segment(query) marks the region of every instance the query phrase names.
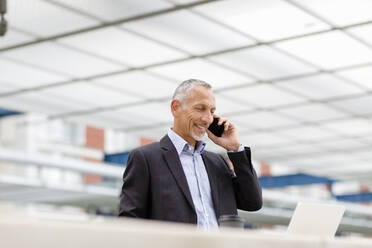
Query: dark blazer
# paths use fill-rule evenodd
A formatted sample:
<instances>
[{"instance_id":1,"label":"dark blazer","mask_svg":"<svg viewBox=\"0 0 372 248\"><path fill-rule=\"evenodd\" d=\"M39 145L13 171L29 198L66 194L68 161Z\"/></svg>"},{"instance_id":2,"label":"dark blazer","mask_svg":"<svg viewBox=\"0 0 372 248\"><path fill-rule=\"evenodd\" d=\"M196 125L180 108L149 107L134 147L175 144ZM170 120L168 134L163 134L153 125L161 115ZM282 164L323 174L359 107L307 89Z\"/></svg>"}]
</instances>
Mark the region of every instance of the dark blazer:
<instances>
[{"instance_id":1,"label":"dark blazer","mask_svg":"<svg viewBox=\"0 0 372 248\"><path fill-rule=\"evenodd\" d=\"M197 217L192 199L177 151L173 144L166 134L160 141L146 146L140 147L132 151L129 156L126 169L123 178L124 181L120 201L119 216L136 217L150 219L190 223L197 223ZM222 156L208 151L203 151L202 156L209 178L213 203L217 219L222 215L231 214L237 214L237 208L249 211L254 211L260 209L262 205L262 199L261 190L254 170L251 163L251 154L249 148L245 148L245 151L234 153L227 153L234 166L236 178L232 173Z\"/></svg>"}]
</instances>

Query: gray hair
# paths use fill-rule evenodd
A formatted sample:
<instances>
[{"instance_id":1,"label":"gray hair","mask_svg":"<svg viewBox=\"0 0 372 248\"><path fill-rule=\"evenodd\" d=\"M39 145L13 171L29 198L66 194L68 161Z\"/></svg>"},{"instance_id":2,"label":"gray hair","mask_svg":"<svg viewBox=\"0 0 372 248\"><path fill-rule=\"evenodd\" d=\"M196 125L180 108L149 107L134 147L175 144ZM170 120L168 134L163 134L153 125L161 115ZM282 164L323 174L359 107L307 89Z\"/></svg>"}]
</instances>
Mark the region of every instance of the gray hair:
<instances>
[{"instance_id":1,"label":"gray hair","mask_svg":"<svg viewBox=\"0 0 372 248\"><path fill-rule=\"evenodd\" d=\"M176 99L180 101L183 104L189 90L195 86L200 86L204 87L208 89L211 89L212 87L210 84L204 81L197 79L190 79L183 81L176 89L173 95L172 99Z\"/></svg>"}]
</instances>

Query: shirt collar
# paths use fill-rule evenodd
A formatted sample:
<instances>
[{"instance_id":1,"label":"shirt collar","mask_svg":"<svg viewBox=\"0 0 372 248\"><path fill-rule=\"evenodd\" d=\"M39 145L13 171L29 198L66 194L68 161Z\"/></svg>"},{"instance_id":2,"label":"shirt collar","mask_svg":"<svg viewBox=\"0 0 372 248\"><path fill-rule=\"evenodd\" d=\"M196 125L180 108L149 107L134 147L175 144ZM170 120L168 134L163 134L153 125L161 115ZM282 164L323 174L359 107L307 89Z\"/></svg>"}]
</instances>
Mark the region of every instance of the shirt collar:
<instances>
[{"instance_id":1,"label":"shirt collar","mask_svg":"<svg viewBox=\"0 0 372 248\"><path fill-rule=\"evenodd\" d=\"M194 150L185 140L170 128L169 127L168 133L167 133L169 138L170 138L177 151L178 155L180 155L182 151L186 151L193 152ZM196 144L196 152L200 153L201 154L203 152L206 145L206 143L202 141L197 141Z\"/></svg>"}]
</instances>

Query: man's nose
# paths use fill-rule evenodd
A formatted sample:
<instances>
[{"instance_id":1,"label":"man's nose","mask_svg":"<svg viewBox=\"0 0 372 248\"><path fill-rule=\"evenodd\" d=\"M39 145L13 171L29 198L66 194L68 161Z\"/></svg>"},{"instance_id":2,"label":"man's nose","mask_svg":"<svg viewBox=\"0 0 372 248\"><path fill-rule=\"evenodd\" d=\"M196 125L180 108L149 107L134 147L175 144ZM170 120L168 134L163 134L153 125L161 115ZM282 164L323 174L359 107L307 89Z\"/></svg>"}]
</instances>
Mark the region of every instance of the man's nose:
<instances>
[{"instance_id":1,"label":"man's nose","mask_svg":"<svg viewBox=\"0 0 372 248\"><path fill-rule=\"evenodd\" d=\"M202 118L203 122L204 122L209 126L213 121L213 114L209 112L207 113L205 113Z\"/></svg>"}]
</instances>

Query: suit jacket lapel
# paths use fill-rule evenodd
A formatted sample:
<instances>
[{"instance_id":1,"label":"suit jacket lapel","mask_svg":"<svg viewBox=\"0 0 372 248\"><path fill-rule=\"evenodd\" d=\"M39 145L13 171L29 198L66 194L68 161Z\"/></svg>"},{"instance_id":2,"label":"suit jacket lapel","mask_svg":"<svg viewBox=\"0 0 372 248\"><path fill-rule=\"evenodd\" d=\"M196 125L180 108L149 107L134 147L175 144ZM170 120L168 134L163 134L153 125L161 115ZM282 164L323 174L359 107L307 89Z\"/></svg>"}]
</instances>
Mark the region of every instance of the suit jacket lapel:
<instances>
[{"instance_id":1,"label":"suit jacket lapel","mask_svg":"<svg viewBox=\"0 0 372 248\"><path fill-rule=\"evenodd\" d=\"M192 209L196 212L195 209L192 199L192 198L188 185L187 180L182 167L177 151L168 136L167 135L162 138L160 142L161 146L163 149L163 156L165 160L167 163L167 165L175 179L177 183Z\"/></svg>"},{"instance_id":2,"label":"suit jacket lapel","mask_svg":"<svg viewBox=\"0 0 372 248\"><path fill-rule=\"evenodd\" d=\"M208 156L206 152L205 151L202 155L203 160L206 168L210 184L211 191L214 208L217 219L218 219L220 214L219 211L219 202L218 191L219 191L217 174L215 170L216 165L213 163L212 159Z\"/></svg>"}]
</instances>

